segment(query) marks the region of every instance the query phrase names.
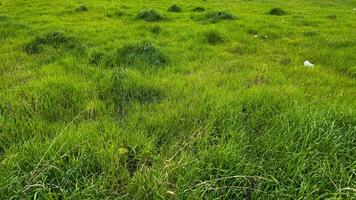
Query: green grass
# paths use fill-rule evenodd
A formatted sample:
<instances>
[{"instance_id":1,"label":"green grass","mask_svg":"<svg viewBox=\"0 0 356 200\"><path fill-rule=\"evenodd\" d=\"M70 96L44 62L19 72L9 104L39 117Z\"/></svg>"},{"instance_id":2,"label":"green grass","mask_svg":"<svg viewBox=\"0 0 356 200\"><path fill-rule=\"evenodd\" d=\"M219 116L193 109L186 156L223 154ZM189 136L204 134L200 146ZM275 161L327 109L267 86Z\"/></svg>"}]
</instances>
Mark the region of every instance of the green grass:
<instances>
[{"instance_id":1,"label":"green grass","mask_svg":"<svg viewBox=\"0 0 356 200\"><path fill-rule=\"evenodd\" d=\"M180 8L179 6L175 4L171 6L166 10L169 12L174 12L179 13L177 12L182 12L181 6Z\"/></svg>"},{"instance_id":2,"label":"green grass","mask_svg":"<svg viewBox=\"0 0 356 200\"><path fill-rule=\"evenodd\" d=\"M268 13L271 15L278 15L279 16L288 14L282 9L280 8L275 8L271 9Z\"/></svg>"},{"instance_id":3,"label":"green grass","mask_svg":"<svg viewBox=\"0 0 356 200\"><path fill-rule=\"evenodd\" d=\"M149 22L156 22L164 20L164 17L155 10L151 9L153 10L144 10L142 11L137 15L137 19L139 19Z\"/></svg>"},{"instance_id":4,"label":"green grass","mask_svg":"<svg viewBox=\"0 0 356 200\"><path fill-rule=\"evenodd\" d=\"M356 64L356 5L355 1L318 0L194 1L105 1L83 0L79 2L47 0L0 0L0 199L356 199ZM180 6L182 12L168 12L173 3ZM313 69L302 66L305 59L316 65ZM275 8L284 11L284 15L269 13Z\"/></svg>"}]
</instances>

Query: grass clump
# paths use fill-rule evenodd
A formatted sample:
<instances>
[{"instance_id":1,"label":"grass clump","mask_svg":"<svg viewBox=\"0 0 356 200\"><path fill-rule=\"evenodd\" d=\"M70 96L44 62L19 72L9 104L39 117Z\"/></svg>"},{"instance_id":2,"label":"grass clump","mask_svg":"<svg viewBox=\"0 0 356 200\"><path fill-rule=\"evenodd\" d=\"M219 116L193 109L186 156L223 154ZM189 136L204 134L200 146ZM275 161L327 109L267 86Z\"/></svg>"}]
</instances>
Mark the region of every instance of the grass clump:
<instances>
[{"instance_id":1,"label":"grass clump","mask_svg":"<svg viewBox=\"0 0 356 200\"><path fill-rule=\"evenodd\" d=\"M69 49L75 47L73 38L67 36L62 32L54 31L56 32L51 32L36 38L27 44L24 49L28 54L35 54L39 53L43 50L44 46L51 46L51 47L56 49L60 48L64 48Z\"/></svg>"},{"instance_id":2,"label":"grass clump","mask_svg":"<svg viewBox=\"0 0 356 200\"><path fill-rule=\"evenodd\" d=\"M204 12L205 10L205 8L201 7L196 7L192 9L192 11L197 12Z\"/></svg>"},{"instance_id":3,"label":"grass clump","mask_svg":"<svg viewBox=\"0 0 356 200\"><path fill-rule=\"evenodd\" d=\"M280 8L275 8L271 9L268 13L268 14L273 15L280 16L288 14L282 9Z\"/></svg>"},{"instance_id":4,"label":"grass clump","mask_svg":"<svg viewBox=\"0 0 356 200\"><path fill-rule=\"evenodd\" d=\"M128 109L131 103L137 102L143 104L148 103L152 103L158 101L164 97L163 92L151 84L146 82L143 78L131 73L128 70L119 68L113 71L108 81L104 81L101 85L101 98L115 106L115 112L118 117L122 117Z\"/></svg>"},{"instance_id":5,"label":"grass clump","mask_svg":"<svg viewBox=\"0 0 356 200\"><path fill-rule=\"evenodd\" d=\"M111 65L112 67L125 65L126 66L152 66L162 66L168 63L168 57L165 55L157 48L152 44L148 42L144 42L140 43L127 45L118 50L113 56Z\"/></svg>"},{"instance_id":6,"label":"grass clump","mask_svg":"<svg viewBox=\"0 0 356 200\"><path fill-rule=\"evenodd\" d=\"M136 18L139 19L149 22L156 22L164 20L164 17L157 12L158 11L151 9L153 10L144 10L139 13Z\"/></svg>"},{"instance_id":7,"label":"grass clump","mask_svg":"<svg viewBox=\"0 0 356 200\"><path fill-rule=\"evenodd\" d=\"M85 5L81 5L74 10L77 12L85 12L89 11L88 7Z\"/></svg>"},{"instance_id":8,"label":"grass clump","mask_svg":"<svg viewBox=\"0 0 356 200\"><path fill-rule=\"evenodd\" d=\"M214 11L207 13L205 16L205 20L211 23L215 23L220 21L223 20L235 20L236 18L232 13L224 11Z\"/></svg>"},{"instance_id":9,"label":"grass clump","mask_svg":"<svg viewBox=\"0 0 356 200\"><path fill-rule=\"evenodd\" d=\"M160 26L154 26L150 28L150 32L155 35L161 34L160 33L162 30Z\"/></svg>"},{"instance_id":10,"label":"grass clump","mask_svg":"<svg viewBox=\"0 0 356 200\"><path fill-rule=\"evenodd\" d=\"M225 39L218 31L212 30L210 30L206 32L203 35L203 40L207 43L211 45L217 45L222 43L226 40Z\"/></svg>"},{"instance_id":11,"label":"grass clump","mask_svg":"<svg viewBox=\"0 0 356 200\"><path fill-rule=\"evenodd\" d=\"M179 12L182 12L182 9L177 5L175 4L173 5L166 10L169 12L177 12L175 13Z\"/></svg>"}]
</instances>

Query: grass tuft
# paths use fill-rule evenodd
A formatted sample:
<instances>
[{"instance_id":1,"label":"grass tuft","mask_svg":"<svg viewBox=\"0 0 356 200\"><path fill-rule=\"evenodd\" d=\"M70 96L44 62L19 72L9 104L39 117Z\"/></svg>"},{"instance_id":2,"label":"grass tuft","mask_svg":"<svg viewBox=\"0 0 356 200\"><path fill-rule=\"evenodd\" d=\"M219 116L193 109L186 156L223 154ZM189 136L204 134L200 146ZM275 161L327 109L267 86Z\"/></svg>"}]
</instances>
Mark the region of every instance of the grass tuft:
<instances>
[{"instance_id":1,"label":"grass tuft","mask_svg":"<svg viewBox=\"0 0 356 200\"><path fill-rule=\"evenodd\" d=\"M280 8L275 8L271 9L268 13L268 14L273 15L280 16L288 14L282 9Z\"/></svg>"},{"instance_id":2,"label":"grass tuft","mask_svg":"<svg viewBox=\"0 0 356 200\"><path fill-rule=\"evenodd\" d=\"M139 19L149 22L156 22L164 20L164 17L161 15L155 10L144 10L142 11L138 14L136 18Z\"/></svg>"},{"instance_id":3,"label":"grass tuft","mask_svg":"<svg viewBox=\"0 0 356 200\"><path fill-rule=\"evenodd\" d=\"M236 18L232 13L224 11L210 11L212 12L208 12L204 17L204 19L208 22L212 23L216 23L223 20L235 20Z\"/></svg>"},{"instance_id":4,"label":"grass tuft","mask_svg":"<svg viewBox=\"0 0 356 200\"><path fill-rule=\"evenodd\" d=\"M163 30L162 29L161 27L156 25L157 26L154 26L150 28L150 32L155 35L161 34L159 33Z\"/></svg>"},{"instance_id":5,"label":"grass tuft","mask_svg":"<svg viewBox=\"0 0 356 200\"><path fill-rule=\"evenodd\" d=\"M28 54L36 54L41 52L45 46L50 46L56 49L61 48L70 49L74 47L74 41L72 37L67 36L62 32L51 32L36 38L27 44L24 49Z\"/></svg>"},{"instance_id":6,"label":"grass tuft","mask_svg":"<svg viewBox=\"0 0 356 200\"><path fill-rule=\"evenodd\" d=\"M205 8L201 7L196 7L192 9L192 11L197 12L204 12L205 10Z\"/></svg>"},{"instance_id":7,"label":"grass tuft","mask_svg":"<svg viewBox=\"0 0 356 200\"><path fill-rule=\"evenodd\" d=\"M142 42L140 43L127 45L118 50L117 51L113 56L110 62L110 66L112 67L121 66L135 66L140 67L142 68L146 66L155 67L159 67L167 64L169 59L166 55L161 52L161 50L156 47L152 44L148 42Z\"/></svg>"},{"instance_id":8,"label":"grass tuft","mask_svg":"<svg viewBox=\"0 0 356 200\"><path fill-rule=\"evenodd\" d=\"M85 12L89 11L88 7L85 5L81 5L74 10L77 12Z\"/></svg>"},{"instance_id":9,"label":"grass tuft","mask_svg":"<svg viewBox=\"0 0 356 200\"><path fill-rule=\"evenodd\" d=\"M174 12L179 13L177 12L182 12L181 6L180 8L179 6L175 4L173 5L166 10L169 12Z\"/></svg>"},{"instance_id":10,"label":"grass tuft","mask_svg":"<svg viewBox=\"0 0 356 200\"><path fill-rule=\"evenodd\" d=\"M225 41L224 37L217 31L213 30L210 30L206 32L203 35L203 40L207 43L212 45L216 45L221 44Z\"/></svg>"}]
</instances>

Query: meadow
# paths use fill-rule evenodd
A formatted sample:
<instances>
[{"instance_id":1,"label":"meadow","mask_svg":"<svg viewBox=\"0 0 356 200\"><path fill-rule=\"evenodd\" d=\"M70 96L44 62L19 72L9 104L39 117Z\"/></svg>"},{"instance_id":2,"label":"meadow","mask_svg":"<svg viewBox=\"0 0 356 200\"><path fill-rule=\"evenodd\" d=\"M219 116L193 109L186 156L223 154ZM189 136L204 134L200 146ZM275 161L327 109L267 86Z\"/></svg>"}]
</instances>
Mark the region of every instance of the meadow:
<instances>
[{"instance_id":1,"label":"meadow","mask_svg":"<svg viewBox=\"0 0 356 200\"><path fill-rule=\"evenodd\" d=\"M356 0L173 0L0 0L0 199L227 199L356 199ZM302 64L308 59L315 67L306 67Z\"/></svg>"}]
</instances>

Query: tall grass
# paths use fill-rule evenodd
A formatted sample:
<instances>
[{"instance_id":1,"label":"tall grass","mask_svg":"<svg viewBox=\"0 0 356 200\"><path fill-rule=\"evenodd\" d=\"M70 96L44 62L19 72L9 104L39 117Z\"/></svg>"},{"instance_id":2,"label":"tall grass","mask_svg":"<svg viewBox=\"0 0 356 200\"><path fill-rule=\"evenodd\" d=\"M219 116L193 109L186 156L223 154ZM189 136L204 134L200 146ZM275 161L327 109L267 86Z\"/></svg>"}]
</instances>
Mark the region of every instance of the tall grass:
<instances>
[{"instance_id":1,"label":"tall grass","mask_svg":"<svg viewBox=\"0 0 356 200\"><path fill-rule=\"evenodd\" d=\"M356 125L355 38L353 1L238 1L188 1L172 7L172 2L161 1L149 2L140 0L133 2L84 0L80 6L69 1L13 0L0 3L0 199L352 199L356 198L356 136ZM315 64L315 68L304 68L303 63L306 59ZM282 7L271 11L277 4Z\"/></svg>"}]
</instances>

